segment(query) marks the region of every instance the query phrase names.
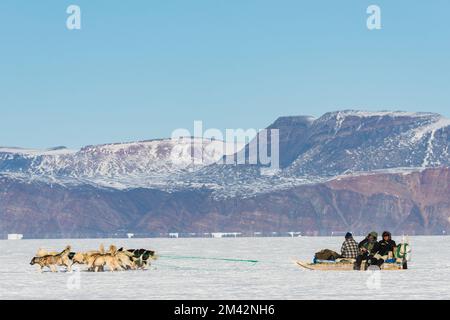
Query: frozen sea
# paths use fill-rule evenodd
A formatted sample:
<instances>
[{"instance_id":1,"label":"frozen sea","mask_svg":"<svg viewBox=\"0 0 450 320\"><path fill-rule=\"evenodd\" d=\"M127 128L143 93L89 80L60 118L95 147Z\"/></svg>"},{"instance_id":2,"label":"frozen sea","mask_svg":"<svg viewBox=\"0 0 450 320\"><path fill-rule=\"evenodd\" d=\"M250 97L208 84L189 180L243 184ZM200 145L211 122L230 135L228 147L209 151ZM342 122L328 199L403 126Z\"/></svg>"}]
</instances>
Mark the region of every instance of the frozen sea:
<instances>
[{"instance_id":1,"label":"frozen sea","mask_svg":"<svg viewBox=\"0 0 450 320\"><path fill-rule=\"evenodd\" d=\"M450 299L450 237L411 237L412 257L408 270L394 271L340 271L312 271L296 267L294 260L311 260L313 253L324 248L339 250L342 241L340 237L253 238L118 239L58 240L32 240L0 241L0 299L282 299ZM77 272L37 273L37 267L28 264L39 247L61 251L68 243L72 245L73 251L96 250L101 242L107 247L111 244L128 248L154 248L162 257L155 261L149 270L95 273L85 271L82 266ZM253 259L256 263L215 260L210 258ZM187 257L204 257L209 259L192 259ZM186 257L175 260L173 256Z\"/></svg>"}]
</instances>

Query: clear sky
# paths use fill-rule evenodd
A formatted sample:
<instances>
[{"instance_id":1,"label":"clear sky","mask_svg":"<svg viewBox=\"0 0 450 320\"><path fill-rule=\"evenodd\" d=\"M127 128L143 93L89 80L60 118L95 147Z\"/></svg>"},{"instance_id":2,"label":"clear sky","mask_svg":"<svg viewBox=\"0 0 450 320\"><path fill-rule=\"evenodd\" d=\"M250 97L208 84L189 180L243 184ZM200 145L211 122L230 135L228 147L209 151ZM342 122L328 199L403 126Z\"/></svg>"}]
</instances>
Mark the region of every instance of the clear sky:
<instances>
[{"instance_id":1,"label":"clear sky","mask_svg":"<svg viewBox=\"0 0 450 320\"><path fill-rule=\"evenodd\" d=\"M83 145L168 137L175 128L192 129L194 120L203 120L205 128L264 128L281 115L320 115L328 111L351 108L370 110L390 109L412 111L431 111L450 116L450 0L415 1L347 0L310 1L292 0L120 0L44 0L40 1L0 0L0 146L17 146L43 148L62 145L77 148ZM82 30L70 32L66 27L66 8L71 4L80 5L82 12ZM382 30L369 31L366 26L367 7L374 3L381 7Z\"/></svg>"}]
</instances>

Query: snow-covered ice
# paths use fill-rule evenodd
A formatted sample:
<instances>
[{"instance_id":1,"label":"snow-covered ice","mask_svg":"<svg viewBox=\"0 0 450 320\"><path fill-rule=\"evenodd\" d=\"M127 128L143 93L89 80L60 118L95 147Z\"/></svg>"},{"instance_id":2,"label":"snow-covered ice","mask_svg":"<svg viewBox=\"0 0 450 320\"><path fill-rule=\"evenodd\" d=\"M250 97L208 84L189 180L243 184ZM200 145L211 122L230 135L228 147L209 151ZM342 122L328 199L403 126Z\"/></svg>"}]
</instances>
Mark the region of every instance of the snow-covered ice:
<instances>
[{"instance_id":1,"label":"snow-covered ice","mask_svg":"<svg viewBox=\"0 0 450 320\"><path fill-rule=\"evenodd\" d=\"M340 237L255 238L185 239L107 239L73 240L34 240L0 241L0 299L371 299L450 299L450 237L411 237L412 257L408 270L397 271L365 272L350 271L338 272L311 271L299 268L292 262L296 259L310 260L314 252L324 248L338 250L342 241ZM93 273L84 271L70 273L62 272L55 274L48 272L38 273L35 266L30 266L29 262L39 247L61 250L68 243L77 251L97 248L101 242L106 246L112 243L130 248L154 248L161 256L148 271L138 271ZM174 255L217 258L256 259L259 263L235 262L216 260L177 259L166 257Z\"/></svg>"}]
</instances>

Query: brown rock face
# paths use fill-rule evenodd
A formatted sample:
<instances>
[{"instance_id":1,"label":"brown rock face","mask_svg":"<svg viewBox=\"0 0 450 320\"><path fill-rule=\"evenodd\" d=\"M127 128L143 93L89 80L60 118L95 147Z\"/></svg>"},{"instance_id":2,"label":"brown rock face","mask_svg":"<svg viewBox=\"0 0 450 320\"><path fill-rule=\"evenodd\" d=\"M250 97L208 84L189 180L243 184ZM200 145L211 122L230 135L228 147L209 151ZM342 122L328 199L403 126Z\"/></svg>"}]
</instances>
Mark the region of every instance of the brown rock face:
<instances>
[{"instance_id":1,"label":"brown rock face","mask_svg":"<svg viewBox=\"0 0 450 320\"><path fill-rule=\"evenodd\" d=\"M416 172L408 174L382 174L370 175L331 181L328 186L337 191L344 191L357 193L367 199L378 199L371 208L367 208L373 217L383 218L383 213L387 213L392 223L396 226L395 230L404 231L410 234L439 234L448 230L450 221L450 168L428 169L422 172Z\"/></svg>"},{"instance_id":2,"label":"brown rock face","mask_svg":"<svg viewBox=\"0 0 450 320\"><path fill-rule=\"evenodd\" d=\"M91 236L101 233L128 232L278 232L298 231L308 234L328 235L332 232L352 231L356 233L365 233L372 230L382 231L386 229L398 234L440 234L444 231L450 232L450 168L437 168L411 173L376 173L340 178L323 184L307 185L246 198L231 198L224 200L215 200L209 190L194 190L170 193L148 189L137 189L125 191L95 188L88 186L70 188L40 183L27 183L0 177L0 233L23 233L27 236L44 236L49 234Z\"/></svg>"}]
</instances>

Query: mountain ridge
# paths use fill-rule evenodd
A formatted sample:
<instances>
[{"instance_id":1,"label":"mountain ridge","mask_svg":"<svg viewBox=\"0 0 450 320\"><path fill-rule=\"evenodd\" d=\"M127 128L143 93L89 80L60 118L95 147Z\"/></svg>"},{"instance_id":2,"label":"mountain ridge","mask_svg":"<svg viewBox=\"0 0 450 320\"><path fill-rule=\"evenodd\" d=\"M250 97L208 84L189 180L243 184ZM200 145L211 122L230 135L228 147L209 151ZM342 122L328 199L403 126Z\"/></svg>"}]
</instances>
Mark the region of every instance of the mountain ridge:
<instances>
[{"instance_id":1,"label":"mountain ridge","mask_svg":"<svg viewBox=\"0 0 450 320\"><path fill-rule=\"evenodd\" d=\"M133 142L87 146L77 151L59 148L39 151L28 149L0 148L0 232L14 232L36 234L46 231L77 232L111 232L119 230L150 232L190 231L194 232L231 231L286 231L288 226L294 226L306 234L325 234L341 228L363 231L372 224L376 227L388 227L384 220L393 222L398 229L405 222L410 233L437 234L443 231L450 232L449 173L450 120L438 114L391 111L370 112L355 110L328 112L319 118L308 116L291 116L279 117L266 128L279 130L280 169L273 169L260 163L226 164L220 163L225 154L237 157L236 146L212 139L186 137L174 140L156 139ZM248 152L249 145L242 146L241 152ZM34 220L38 221L36 226L28 222ZM422 193L434 201L421 197ZM269 154L273 147L269 141ZM90 211L94 216L86 219Z\"/></svg>"}]
</instances>

